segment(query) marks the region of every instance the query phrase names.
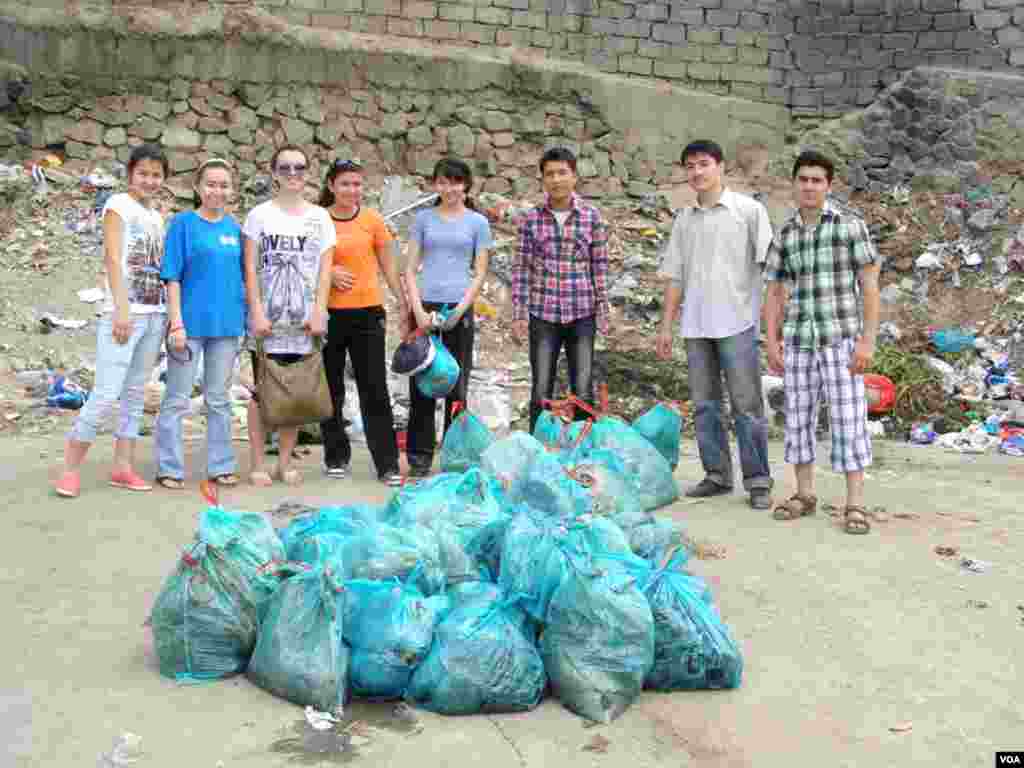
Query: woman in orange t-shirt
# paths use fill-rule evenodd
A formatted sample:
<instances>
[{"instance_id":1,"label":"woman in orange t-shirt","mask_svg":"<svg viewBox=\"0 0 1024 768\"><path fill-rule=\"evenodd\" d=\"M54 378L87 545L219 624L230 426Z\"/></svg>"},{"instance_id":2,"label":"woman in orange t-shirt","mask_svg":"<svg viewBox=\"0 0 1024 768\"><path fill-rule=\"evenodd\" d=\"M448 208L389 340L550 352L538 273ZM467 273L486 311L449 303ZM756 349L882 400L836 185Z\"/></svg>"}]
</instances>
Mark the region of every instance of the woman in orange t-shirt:
<instances>
[{"instance_id":1,"label":"woman in orange t-shirt","mask_svg":"<svg viewBox=\"0 0 1024 768\"><path fill-rule=\"evenodd\" d=\"M349 472L351 446L343 425L346 355L351 358L356 382L367 443L380 480L390 486L400 485L399 459L390 395L388 389L385 345L386 318L378 272L382 272L392 293L400 302L399 312L403 338L408 331L406 307L390 245L392 238L380 213L362 206L363 173L360 164L349 160L336 160L327 172L318 203L331 214L337 235L328 305L328 336L324 354L325 368L335 408L335 416L321 424L324 447L325 472L329 477L344 478Z\"/></svg>"}]
</instances>

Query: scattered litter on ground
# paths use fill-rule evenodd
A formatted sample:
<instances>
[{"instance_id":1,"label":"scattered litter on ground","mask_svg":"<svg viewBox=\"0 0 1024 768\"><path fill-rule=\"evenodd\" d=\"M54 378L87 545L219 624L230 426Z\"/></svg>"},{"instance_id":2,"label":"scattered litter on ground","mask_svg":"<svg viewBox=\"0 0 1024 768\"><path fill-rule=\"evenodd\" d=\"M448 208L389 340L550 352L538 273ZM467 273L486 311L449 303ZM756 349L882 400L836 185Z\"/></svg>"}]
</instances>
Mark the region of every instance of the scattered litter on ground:
<instances>
[{"instance_id":1,"label":"scattered litter on ground","mask_svg":"<svg viewBox=\"0 0 1024 768\"><path fill-rule=\"evenodd\" d=\"M979 609L984 609L989 607L989 603L983 600L969 599L966 604L966 607L970 608Z\"/></svg>"},{"instance_id":2,"label":"scattered litter on ground","mask_svg":"<svg viewBox=\"0 0 1024 768\"><path fill-rule=\"evenodd\" d=\"M602 754L606 754L611 743L607 738L600 734L596 734L589 742L582 747L582 751L597 753Z\"/></svg>"},{"instance_id":3,"label":"scattered litter on ground","mask_svg":"<svg viewBox=\"0 0 1024 768\"><path fill-rule=\"evenodd\" d=\"M98 768L123 768L137 764L143 755L141 744L142 738L132 732L123 732L115 742L111 750L100 755L98 759Z\"/></svg>"},{"instance_id":4,"label":"scattered litter on ground","mask_svg":"<svg viewBox=\"0 0 1024 768\"><path fill-rule=\"evenodd\" d=\"M992 564L987 562L972 558L964 557L960 562L960 566L965 570L975 573L984 573L991 568Z\"/></svg>"},{"instance_id":5,"label":"scattered litter on ground","mask_svg":"<svg viewBox=\"0 0 1024 768\"><path fill-rule=\"evenodd\" d=\"M103 290L99 288L86 288L78 291L77 296L81 302L93 304L103 300L105 296L105 294Z\"/></svg>"},{"instance_id":6,"label":"scattered litter on ground","mask_svg":"<svg viewBox=\"0 0 1024 768\"><path fill-rule=\"evenodd\" d=\"M935 547L935 553L943 557L954 557L959 553L959 549L957 547L940 545Z\"/></svg>"},{"instance_id":7,"label":"scattered litter on ground","mask_svg":"<svg viewBox=\"0 0 1024 768\"><path fill-rule=\"evenodd\" d=\"M902 733L909 732L913 730L913 723L908 721L909 722L901 722L890 726L889 730L894 733Z\"/></svg>"}]
</instances>

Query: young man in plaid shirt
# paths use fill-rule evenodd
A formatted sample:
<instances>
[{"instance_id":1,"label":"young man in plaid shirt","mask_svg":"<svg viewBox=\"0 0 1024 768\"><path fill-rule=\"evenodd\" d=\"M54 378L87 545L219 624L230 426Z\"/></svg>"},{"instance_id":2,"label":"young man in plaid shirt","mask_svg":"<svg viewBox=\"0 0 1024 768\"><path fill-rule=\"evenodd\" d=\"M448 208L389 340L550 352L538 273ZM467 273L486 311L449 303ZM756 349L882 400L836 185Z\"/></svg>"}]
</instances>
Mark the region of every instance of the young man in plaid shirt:
<instances>
[{"instance_id":1,"label":"young man in plaid shirt","mask_svg":"<svg viewBox=\"0 0 1024 768\"><path fill-rule=\"evenodd\" d=\"M832 436L831 463L834 470L846 474L845 532L865 535L870 529L863 498L864 470L872 461L863 376L874 354L879 319L879 259L864 220L838 211L826 201L834 173L832 160L817 152L807 150L796 159L793 172L799 209L782 225L770 247L764 276L768 284L766 309L768 368L783 375L785 392L785 461L795 465L797 492L774 512L775 519L790 520L815 513L817 501L814 491L815 434L819 400L823 390L829 405Z\"/></svg>"},{"instance_id":2,"label":"young man in plaid shirt","mask_svg":"<svg viewBox=\"0 0 1024 768\"><path fill-rule=\"evenodd\" d=\"M575 154L559 146L544 153L539 164L546 201L523 216L519 229L518 247L513 269L513 330L519 342L529 339L532 382L530 409L530 432L534 429L543 401L553 396L558 359L562 346L566 349L571 391L585 401L593 401L592 364L596 332L606 333L608 328L607 273L607 228L598 209L582 200L575 192L577 181Z\"/></svg>"}]
</instances>

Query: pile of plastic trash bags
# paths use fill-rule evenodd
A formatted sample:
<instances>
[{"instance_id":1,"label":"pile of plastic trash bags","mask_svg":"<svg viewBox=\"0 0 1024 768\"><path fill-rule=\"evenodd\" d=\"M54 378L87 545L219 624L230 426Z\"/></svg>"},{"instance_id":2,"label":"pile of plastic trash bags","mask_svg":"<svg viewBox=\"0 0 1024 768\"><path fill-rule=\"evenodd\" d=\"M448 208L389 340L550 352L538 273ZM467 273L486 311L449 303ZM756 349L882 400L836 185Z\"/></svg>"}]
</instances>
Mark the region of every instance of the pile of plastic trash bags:
<instances>
[{"instance_id":1,"label":"pile of plastic trash bags","mask_svg":"<svg viewBox=\"0 0 1024 768\"><path fill-rule=\"evenodd\" d=\"M652 512L679 497L671 469L678 460L681 417L671 407L658 405L632 425L610 416L570 423L545 412L533 436L519 431L499 440L470 412L461 411L444 440L441 475L399 489L386 505L323 507L293 518L286 527L275 531L266 515L230 512L214 505L203 513L197 533L155 601L149 620L162 674L184 681L213 680L244 672L257 686L297 704L338 713L350 698L399 699L440 714L519 712L534 709L548 692L568 709L594 722L609 722L626 710L644 690L728 689L740 685L743 665L740 651L713 604L705 582L685 570L687 556L680 528Z\"/></svg>"}]
</instances>

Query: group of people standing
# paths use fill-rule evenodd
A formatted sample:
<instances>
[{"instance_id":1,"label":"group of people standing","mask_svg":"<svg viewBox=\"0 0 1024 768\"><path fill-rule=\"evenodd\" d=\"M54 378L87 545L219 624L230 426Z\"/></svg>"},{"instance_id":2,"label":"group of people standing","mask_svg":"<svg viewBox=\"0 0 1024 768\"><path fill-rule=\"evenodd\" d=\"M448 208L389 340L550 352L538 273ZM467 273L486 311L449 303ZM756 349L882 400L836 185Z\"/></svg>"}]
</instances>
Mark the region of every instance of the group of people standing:
<instances>
[{"instance_id":1,"label":"group of people standing","mask_svg":"<svg viewBox=\"0 0 1024 768\"><path fill-rule=\"evenodd\" d=\"M69 434L57 493L71 498L80 494L79 468L99 427L118 399L121 405L110 484L140 492L153 487L133 469L133 447L139 431L145 385L164 343L168 354L167 386L157 423L157 483L172 490L184 486L182 427L200 357L208 416L207 477L230 486L240 481L231 440L230 381L239 350L248 347L259 379L257 343L274 362L289 365L312 351L315 337L327 336L322 356L336 412L322 426L325 474L339 479L348 475L351 451L342 416L346 361L352 364L369 451L381 482L394 486L402 483L385 359L386 318L380 274L398 303L400 333L404 339L416 328L437 332L460 366L460 378L445 402L445 431L453 419L455 402L466 400L473 359L475 302L486 274L493 241L487 218L474 209L472 171L461 159L443 158L433 170L437 204L416 214L402 275L393 255L392 237L380 212L362 207L364 171L356 161L340 158L327 169L317 206L304 199L309 161L301 147L281 146L271 158L275 197L250 211L241 226L225 209L237 183L230 164L217 158L202 163L195 176L196 208L175 217L166 232L152 202L169 170L161 148L145 144L134 149L128 165L128 191L109 198L103 214L106 299L98 331L96 386ZM699 450L706 477L686 493L699 498L732 492L734 472L722 410L724 377L739 449L743 484L755 509L773 507L760 364L761 327L765 326L768 367L784 376L786 400L785 460L795 465L797 492L774 509L775 519L790 520L815 513L814 472L816 422L821 395L828 399L832 429L832 467L846 476L845 530L865 534L870 528L863 501L863 475L871 457L863 376L873 356L878 324L878 257L864 223L827 203L834 171L831 159L812 151L801 153L792 169L798 208L774 234L764 205L725 186L723 150L713 141L695 141L684 149L681 159L698 200L677 214L659 273L666 279L663 316L655 351L668 359L677 331L684 338ZM518 343L528 343L532 374L530 430L554 392L558 360L564 346L571 391L592 402L595 335L609 331L607 228L599 210L577 195L576 156L560 146L546 151L538 164L545 200L522 216L512 274L513 332ZM278 464L269 472L264 457L265 436L255 392L249 406L250 482L297 484L302 478L291 464L298 428L280 429ZM429 475L436 451L435 404L410 381L410 411L406 451L411 478Z\"/></svg>"},{"instance_id":2,"label":"group of people standing","mask_svg":"<svg viewBox=\"0 0 1024 768\"><path fill-rule=\"evenodd\" d=\"M119 400L120 408L110 485L145 492L153 486L134 469L134 444L139 435L145 387L164 345L167 353L166 388L156 425L156 483L170 490L184 487L182 420L188 409L199 359L204 367L202 381L208 418L206 476L221 486L241 482L232 442L230 384L239 352L250 351L255 381L260 378L258 347L276 364L293 364L314 350L314 339L326 336L323 358L335 415L322 424L325 474L338 479L347 476L352 452L343 421L346 364L351 360L369 449L380 481L394 487L402 483L386 366L386 320L380 274L398 301L401 335L406 336L414 325L429 327L432 309L448 310L442 336L463 369L451 399L465 399L472 358L473 306L485 275L492 239L487 218L473 209L471 168L459 159L444 159L436 165L433 181L440 197L436 206L417 214L403 282L391 248L392 237L380 212L362 207L363 169L356 161L341 158L327 169L317 206L304 198L310 160L299 146L282 146L271 157L274 197L252 209L241 225L225 210L237 184L231 164L221 159L206 160L195 174L195 209L175 216L166 230L153 202L168 173L168 161L159 146L144 144L134 150L127 165L128 191L110 197L103 212L106 295L98 331L95 387L67 437L64 468L54 488L63 497L80 495L80 467L98 431ZM249 481L258 486L301 483L301 474L291 465L299 428L278 428L278 461L271 471L265 460L265 437L256 388L247 408L250 454ZM410 381L411 412L407 451L412 474L428 475L435 452L434 401L422 396Z\"/></svg>"}]
</instances>

